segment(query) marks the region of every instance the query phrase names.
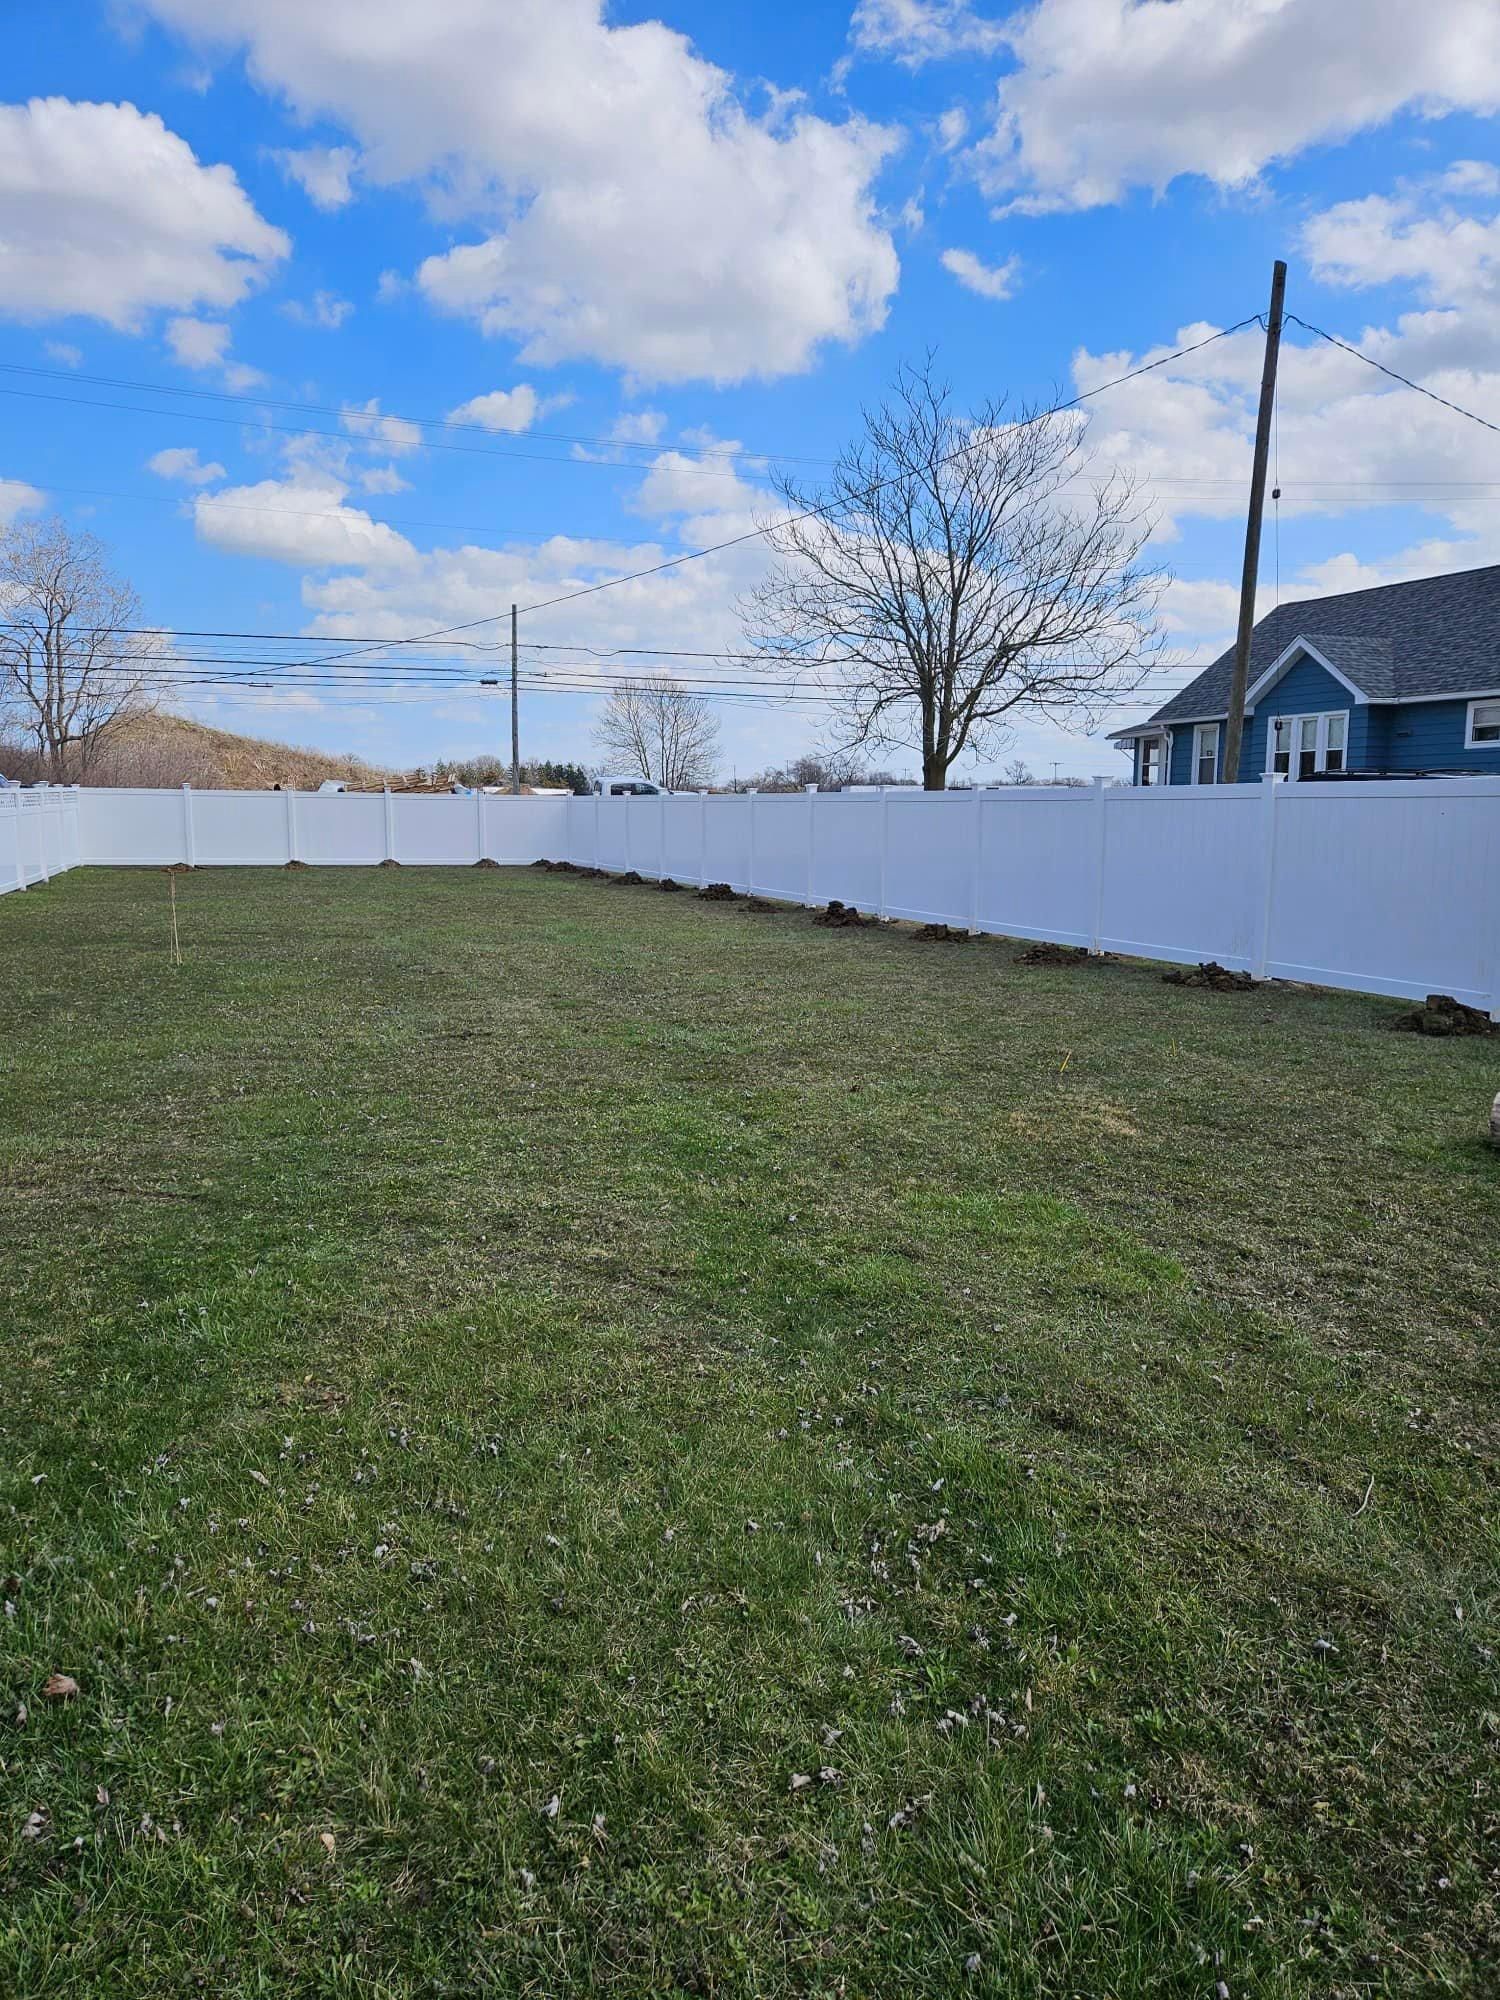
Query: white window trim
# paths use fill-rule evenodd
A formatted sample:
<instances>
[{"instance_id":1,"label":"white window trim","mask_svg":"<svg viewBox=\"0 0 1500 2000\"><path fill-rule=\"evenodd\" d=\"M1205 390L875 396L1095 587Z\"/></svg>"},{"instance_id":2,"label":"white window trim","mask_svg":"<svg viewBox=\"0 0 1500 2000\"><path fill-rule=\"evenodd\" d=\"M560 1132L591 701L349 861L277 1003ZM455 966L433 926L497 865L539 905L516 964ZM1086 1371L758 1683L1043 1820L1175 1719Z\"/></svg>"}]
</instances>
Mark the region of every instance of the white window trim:
<instances>
[{"instance_id":1,"label":"white window trim","mask_svg":"<svg viewBox=\"0 0 1500 2000\"><path fill-rule=\"evenodd\" d=\"M1344 722L1343 770L1349 769L1351 711L1344 709L1332 711L1269 715L1267 721L1265 771L1267 775L1283 775L1289 783L1299 781L1299 753L1300 725L1307 720L1317 720L1317 729L1314 771L1319 774L1325 771L1328 746L1328 726L1331 720L1340 719ZM1275 772L1275 742L1277 723L1289 723L1293 727L1294 740L1289 759L1289 769L1284 775Z\"/></svg>"},{"instance_id":2,"label":"white window trim","mask_svg":"<svg viewBox=\"0 0 1500 2000\"><path fill-rule=\"evenodd\" d=\"M1500 751L1500 741L1489 740L1477 741L1474 734L1476 713L1479 708L1500 706L1500 698L1480 696L1470 700L1467 704L1464 749L1494 752Z\"/></svg>"},{"instance_id":3,"label":"white window trim","mask_svg":"<svg viewBox=\"0 0 1500 2000\"><path fill-rule=\"evenodd\" d=\"M1190 783L1197 787L1204 782L1199 775L1201 756L1199 744L1202 733L1211 731L1213 740L1213 760L1214 776L1210 783L1218 783L1220 764L1221 725L1215 721L1195 724L1193 728L1190 773Z\"/></svg>"},{"instance_id":4,"label":"white window trim","mask_svg":"<svg viewBox=\"0 0 1500 2000\"><path fill-rule=\"evenodd\" d=\"M1137 738L1137 755L1135 769L1135 784L1137 788L1164 788L1171 785L1171 731L1163 729L1149 734L1144 732ZM1143 774L1148 745L1155 748L1158 753L1160 774L1155 787L1147 786Z\"/></svg>"}]
</instances>

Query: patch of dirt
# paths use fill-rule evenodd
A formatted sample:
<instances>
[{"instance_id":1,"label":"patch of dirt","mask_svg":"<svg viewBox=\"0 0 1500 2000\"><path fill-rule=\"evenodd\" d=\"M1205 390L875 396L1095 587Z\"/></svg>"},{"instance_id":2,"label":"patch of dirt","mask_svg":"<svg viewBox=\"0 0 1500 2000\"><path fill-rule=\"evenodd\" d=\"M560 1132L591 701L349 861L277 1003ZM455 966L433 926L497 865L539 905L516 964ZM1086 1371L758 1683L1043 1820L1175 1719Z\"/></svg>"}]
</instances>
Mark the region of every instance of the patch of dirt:
<instances>
[{"instance_id":1,"label":"patch of dirt","mask_svg":"<svg viewBox=\"0 0 1500 2000\"><path fill-rule=\"evenodd\" d=\"M193 865L185 862L178 862L165 867L163 871L169 875L180 875L195 871Z\"/></svg>"},{"instance_id":2,"label":"patch of dirt","mask_svg":"<svg viewBox=\"0 0 1500 2000\"><path fill-rule=\"evenodd\" d=\"M879 920L872 916L862 915L855 906L845 904L837 899L832 899L824 909L814 913L812 921L821 926L831 928L875 927Z\"/></svg>"},{"instance_id":3,"label":"patch of dirt","mask_svg":"<svg viewBox=\"0 0 1500 2000\"><path fill-rule=\"evenodd\" d=\"M709 884L697 892L701 900L718 901L740 900L737 894L726 881Z\"/></svg>"},{"instance_id":4,"label":"patch of dirt","mask_svg":"<svg viewBox=\"0 0 1500 2000\"><path fill-rule=\"evenodd\" d=\"M661 879L657 886L661 892L679 892L686 886L667 876Z\"/></svg>"},{"instance_id":5,"label":"patch of dirt","mask_svg":"<svg viewBox=\"0 0 1500 2000\"><path fill-rule=\"evenodd\" d=\"M387 857L377 864L378 868L383 869L388 869L399 868L403 865L398 860L392 857Z\"/></svg>"},{"instance_id":6,"label":"patch of dirt","mask_svg":"<svg viewBox=\"0 0 1500 2000\"><path fill-rule=\"evenodd\" d=\"M1422 1006L1396 1018L1393 1025L1397 1030L1437 1037L1466 1036L1492 1036L1500 1034L1500 1023L1492 1023L1484 1011L1469 1006L1448 995L1429 993Z\"/></svg>"},{"instance_id":7,"label":"patch of dirt","mask_svg":"<svg viewBox=\"0 0 1500 2000\"><path fill-rule=\"evenodd\" d=\"M969 933L942 923L928 923L920 926L913 934L916 940L950 943L970 943Z\"/></svg>"},{"instance_id":8,"label":"patch of dirt","mask_svg":"<svg viewBox=\"0 0 1500 2000\"><path fill-rule=\"evenodd\" d=\"M644 877L637 871L632 869L608 878L615 884L627 886L644 885Z\"/></svg>"},{"instance_id":9,"label":"patch of dirt","mask_svg":"<svg viewBox=\"0 0 1500 2000\"><path fill-rule=\"evenodd\" d=\"M779 907L776 903L759 896L751 895L744 901L744 908L747 912L760 913L775 913Z\"/></svg>"},{"instance_id":10,"label":"patch of dirt","mask_svg":"<svg viewBox=\"0 0 1500 2000\"><path fill-rule=\"evenodd\" d=\"M490 857L482 857L472 865L478 869L497 869L502 865Z\"/></svg>"},{"instance_id":11,"label":"patch of dirt","mask_svg":"<svg viewBox=\"0 0 1500 2000\"><path fill-rule=\"evenodd\" d=\"M1122 962L1115 953L1090 954L1085 948L1069 946L1047 941L1039 941L1030 945L1019 954L1018 962L1027 965L1054 967L1073 967L1089 965L1117 964Z\"/></svg>"},{"instance_id":12,"label":"patch of dirt","mask_svg":"<svg viewBox=\"0 0 1500 2000\"><path fill-rule=\"evenodd\" d=\"M610 879L607 870L592 866L577 866L572 870L580 879L599 880L605 880Z\"/></svg>"},{"instance_id":13,"label":"patch of dirt","mask_svg":"<svg viewBox=\"0 0 1500 2000\"><path fill-rule=\"evenodd\" d=\"M1231 971L1214 961L1207 961L1193 968L1174 967L1161 975L1164 983L1222 992L1251 992L1255 990L1255 982L1248 973Z\"/></svg>"},{"instance_id":14,"label":"patch of dirt","mask_svg":"<svg viewBox=\"0 0 1500 2000\"><path fill-rule=\"evenodd\" d=\"M289 870L305 870L311 865L299 859L292 859L283 865L284 869Z\"/></svg>"}]
</instances>

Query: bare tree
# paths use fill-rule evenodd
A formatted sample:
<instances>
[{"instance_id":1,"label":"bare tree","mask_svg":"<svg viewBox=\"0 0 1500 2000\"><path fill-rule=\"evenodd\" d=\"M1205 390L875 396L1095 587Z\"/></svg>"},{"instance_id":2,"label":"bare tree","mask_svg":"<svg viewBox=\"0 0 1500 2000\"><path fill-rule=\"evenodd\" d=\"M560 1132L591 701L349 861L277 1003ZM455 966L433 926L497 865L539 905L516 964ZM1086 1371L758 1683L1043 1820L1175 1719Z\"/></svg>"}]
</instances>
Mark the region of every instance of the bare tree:
<instances>
[{"instance_id":1,"label":"bare tree","mask_svg":"<svg viewBox=\"0 0 1500 2000\"><path fill-rule=\"evenodd\" d=\"M970 418L961 418L930 357L920 366L899 371L891 400L864 415L864 433L840 454L826 488L816 493L783 478L778 489L792 517L766 531L781 562L742 607L750 642L789 676L817 684L842 702L852 742L918 748L925 788L944 789L951 766L965 750L990 751L1005 741L1007 718L1016 710L1049 717L1091 718L1141 679L1158 648L1156 611L1163 575L1139 561L1153 524L1130 479L1118 473L1097 477L1079 415L989 402Z\"/></svg>"},{"instance_id":2,"label":"bare tree","mask_svg":"<svg viewBox=\"0 0 1500 2000\"><path fill-rule=\"evenodd\" d=\"M617 771L644 778L669 790L690 790L711 784L717 770L719 723L707 701L667 678L648 678L625 683L613 690L594 731L595 740L614 762Z\"/></svg>"},{"instance_id":3,"label":"bare tree","mask_svg":"<svg viewBox=\"0 0 1500 2000\"><path fill-rule=\"evenodd\" d=\"M165 649L157 636L141 631L141 606L133 587L111 570L104 547L92 534L74 534L60 519L16 524L0 535L0 715L30 738L48 777L57 782L82 782L120 722L150 706L154 671Z\"/></svg>"}]
</instances>

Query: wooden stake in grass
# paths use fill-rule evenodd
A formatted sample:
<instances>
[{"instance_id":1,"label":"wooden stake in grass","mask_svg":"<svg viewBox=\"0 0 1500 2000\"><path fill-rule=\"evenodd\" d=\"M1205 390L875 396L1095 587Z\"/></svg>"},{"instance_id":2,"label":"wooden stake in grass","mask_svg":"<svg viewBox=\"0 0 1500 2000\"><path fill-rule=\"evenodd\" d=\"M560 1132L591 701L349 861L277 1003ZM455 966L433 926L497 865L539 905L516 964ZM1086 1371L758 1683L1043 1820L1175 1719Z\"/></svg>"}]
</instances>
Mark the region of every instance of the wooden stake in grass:
<instances>
[{"instance_id":1,"label":"wooden stake in grass","mask_svg":"<svg viewBox=\"0 0 1500 2000\"><path fill-rule=\"evenodd\" d=\"M174 870L168 869L171 940L169 962L174 966L181 966L184 962L180 944L175 889L176 875Z\"/></svg>"}]
</instances>

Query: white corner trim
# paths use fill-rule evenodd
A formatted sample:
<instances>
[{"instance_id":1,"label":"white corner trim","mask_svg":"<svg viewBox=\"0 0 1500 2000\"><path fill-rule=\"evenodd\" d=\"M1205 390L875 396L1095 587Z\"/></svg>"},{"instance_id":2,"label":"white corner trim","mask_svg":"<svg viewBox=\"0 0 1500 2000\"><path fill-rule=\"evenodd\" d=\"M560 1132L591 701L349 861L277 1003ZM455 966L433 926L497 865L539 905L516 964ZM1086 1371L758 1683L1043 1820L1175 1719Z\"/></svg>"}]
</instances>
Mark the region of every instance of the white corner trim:
<instances>
[{"instance_id":1,"label":"white corner trim","mask_svg":"<svg viewBox=\"0 0 1500 2000\"><path fill-rule=\"evenodd\" d=\"M1327 672L1347 690L1358 705L1368 705L1370 697L1354 683L1305 638L1297 637L1247 691L1247 706L1256 700L1282 677L1299 655L1306 655Z\"/></svg>"}]
</instances>

